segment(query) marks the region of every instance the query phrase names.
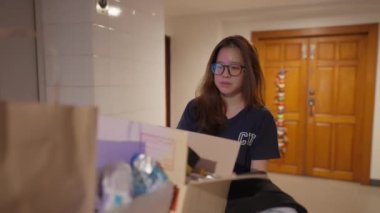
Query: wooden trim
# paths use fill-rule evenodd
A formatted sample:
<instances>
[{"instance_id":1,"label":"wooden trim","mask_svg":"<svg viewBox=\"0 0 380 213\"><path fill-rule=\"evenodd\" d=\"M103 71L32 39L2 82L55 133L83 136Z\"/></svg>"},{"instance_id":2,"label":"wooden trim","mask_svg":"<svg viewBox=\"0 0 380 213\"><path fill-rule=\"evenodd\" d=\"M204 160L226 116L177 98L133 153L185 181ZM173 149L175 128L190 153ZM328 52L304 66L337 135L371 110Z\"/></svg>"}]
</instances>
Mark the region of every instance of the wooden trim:
<instances>
[{"instance_id":1,"label":"wooden trim","mask_svg":"<svg viewBox=\"0 0 380 213\"><path fill-rule=\"evenodd\" d=\"M370 180L369 173L370 175L371 155L372 136L373 126L374 105L375 89L376 69L377 59L378 37L378 24L373 24L368 27L368 31L367 56L367 63L366 61L367 69L367 73L365 81L365 89L366 93L364 101L364 109L366 109L363 116L363 122L362 133L363 139L362 156L362 169L359 182L365 184L369 184Z\"/></svg>"},{"instance_id":2,"label":"wooden trim","mask_svg":"<svg viewBox=\"0 0 380 213\"><path fill-rule=\"evenodd\" d=\"M302 37L325 36L343 35L348 34L368 34L371 30L372 32L374 27L377 28L378 24L368 24L364 25L352 25L348 26L328 27L315 28L297 29L284 30L268 31L258 31L252 32L251 37L253 42L256 42L260 40L275 39L279 38L283 39L285 38Z\"/></svg>"},{"instance_id":3,"label":"wooden trim","mask_svg":"<svg viewBox=\"0 0 380 213\"><path fill-rule=\"evenodd\" d=\"M350 34L360 34L367 35L368 40L367 45L366 75L365 78L365 96L363 109L366 109L362 118L363 119L361 127L362 145L360 152L360 161L357 165L361 165L359 173L355 179L355 181L365 184L369 184L370 180L371 148L372 140L373 122L374 106L375 86L378 42L378 26L377 22L372 24L330 27L300 29L280 30L270 31L257 31L251 33L251 40L253 43L257 43L261 40L276 39L281 39L299 37L331 36Z\"/></svg>"}]
</instances>

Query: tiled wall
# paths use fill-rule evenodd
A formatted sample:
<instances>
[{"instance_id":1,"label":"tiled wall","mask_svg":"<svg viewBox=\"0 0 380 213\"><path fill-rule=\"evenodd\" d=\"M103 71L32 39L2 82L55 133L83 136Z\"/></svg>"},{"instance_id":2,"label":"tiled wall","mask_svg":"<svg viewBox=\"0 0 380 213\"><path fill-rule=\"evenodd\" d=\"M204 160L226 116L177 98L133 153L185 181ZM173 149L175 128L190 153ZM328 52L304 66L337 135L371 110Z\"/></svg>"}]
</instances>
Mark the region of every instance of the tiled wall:
<instances>
[{"instance_id":1,"label":"tiled wall","mask_svg":"<svg viewBox=\"0 0 380 213\"><path fill-rule=\"evenodd\" d=\"M164 50L164 22L163 5L162 1L152 0L138 0L126 1L120 0L120 2L112 1L112 6L118 6L122 11L121 16L117 18L99 14L94 11L93 38L94 45L95 79L95 101L103 112L108 114L121 116L136 120L143 120L150 123L155 123L164 124L165 101Z\"/></svg>"},{"instance_id":2,"label":"tiled wall","mask_svg":"<svg viewBox=\"0 0 380 213\"><path fill-rule=\"evenodd\" d=\"M52 0L41 0L42 20L44 55L47 101L58 99L63 103L84 105L93 104L98 106L101 114L116 116L155 124L164 125L165 121L164 30L163 0L109 0L109 5L122 9L119 17L113 17L96 11L96 0L70 0L66 1Z\"/></svg>"},{"instance_id":3,"label":"tiled wall","mask_svg":"<svg viewBox=\"0 0 380 213\"><path fill-rule=\"evenodd\" d=\"M38 5L41 9L41 35L40 39L43 47L43 56L44 60L43 64L46 87L46 98L48 102L57 101L65 104L86 105L90 105L94 104L94 76L93 72L94 68L93 63L92 24L91 1L87 0L77 0L62 1L54 0L40 0Z\"/></svg>"},{"instance_id":4,"label":"tiled wall","mask_svg":"<svg viewBox=\"0 0 380 213\"><path fill-rule=\"evenodd\" d=\"M35 44L34 17L33 1L27 0L20 0L16 1L8 0L1 0L0 3L0 100L21 100L34 101L38 100L38 91L36 59Z\"/></svg>"}]
</instances>

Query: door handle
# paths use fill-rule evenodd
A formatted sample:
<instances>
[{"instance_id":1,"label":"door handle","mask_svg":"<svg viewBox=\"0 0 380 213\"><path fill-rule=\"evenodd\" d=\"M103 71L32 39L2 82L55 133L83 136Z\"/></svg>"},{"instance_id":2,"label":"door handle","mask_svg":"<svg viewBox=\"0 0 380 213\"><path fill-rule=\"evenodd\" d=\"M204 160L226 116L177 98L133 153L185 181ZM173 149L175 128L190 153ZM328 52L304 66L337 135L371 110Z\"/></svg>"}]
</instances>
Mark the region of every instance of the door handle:
<instances>
[{"instance_id":1,"label":"door handle","mask_svg":"<svg viewBox=\"0 0 380 213\"><path fill-rule=\"evenodd\" d=\"M303 44L301 49L302 55L302 59L307 59L308 57L308 45L307 44Z\"/></svg>"},{"instance_id":2,"label":"door handle","mask_svg":"<svg viewBox=\"0 0 380 213\"><path fill-rule=\"evenodd\" d=\"M315 108L315 100L314 96L315 94L315 90L311 89L309 89L308 92L308 98L309 114L310 116L314 116Z\"/></svg>"},{"instance_id":3,"label":"door handle","mask_svg":"<svg viewBox=\"0 0 380 213\"><path fill-rule=\"evenodd\" d=\"M310 59L313 60L315 59L316 49L316 44L311 44L310 47Z\"/></svg>"},{"instance_id":4,"label":"door handle","mask_svg":"<svg viewBox=\"0 0 380 213\"><path fill-rule=\"evenodd\" d=\"M309 109L309 114L310 116L314 116L315 108L315 99L311 97L311 99L310 97L308 101Z\"/></svg>"}]
</instances>

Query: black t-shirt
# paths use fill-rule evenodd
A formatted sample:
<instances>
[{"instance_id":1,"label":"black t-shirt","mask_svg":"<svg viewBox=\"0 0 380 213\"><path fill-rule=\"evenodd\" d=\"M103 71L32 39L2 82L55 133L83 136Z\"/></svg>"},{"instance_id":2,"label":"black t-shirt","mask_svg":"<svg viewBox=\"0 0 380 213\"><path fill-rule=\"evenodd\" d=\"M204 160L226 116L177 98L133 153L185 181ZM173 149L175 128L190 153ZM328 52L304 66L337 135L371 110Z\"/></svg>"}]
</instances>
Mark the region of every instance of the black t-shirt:
<instances>
[{"instance_id":1,"label":"black t-shirt","mask_svg":"<svg viewBox=\"0 0 380 213\"><path fill-rule=\"evenodd\" d=\"M246 107L233 117L227 120L224 130L215 135L216 136L239 141L241 145L235 166L233 171L237 174L240 174L250 172L251 160L262 160L275 158L279 158L279 151L277 141L277 131L273 116L266 108L258 109L251 107ZM193 110L195 101L191 100L187 105L177 127L179 129L191 131L195 132L199 132L199 128L197 126L197 122Z\"/></svg>"}]
</instances>

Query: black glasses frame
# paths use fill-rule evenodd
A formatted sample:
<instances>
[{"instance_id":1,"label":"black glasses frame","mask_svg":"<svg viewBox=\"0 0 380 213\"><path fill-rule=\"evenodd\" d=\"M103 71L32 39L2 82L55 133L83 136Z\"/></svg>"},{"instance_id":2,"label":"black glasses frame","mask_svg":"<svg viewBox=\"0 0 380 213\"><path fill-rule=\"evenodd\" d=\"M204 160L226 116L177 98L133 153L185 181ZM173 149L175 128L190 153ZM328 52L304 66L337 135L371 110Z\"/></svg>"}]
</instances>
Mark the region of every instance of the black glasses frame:
<instances>
[{"instance_id":1,"label":"black glasses frame","mask_svg":"<svg viewBox=\"0 0 380 213\"><path fill-rule=\"evenodd\" d=\"M222 75L224 73L225 69L226 68L227 68L228 74L231 76L239 76L242 72L244 70L245 66L236 64L225 65L218 63L215 63L211 64L211 72L212 70L213 74L218 75ZM240 68L240 69L238 74L232 74L231 71L231 66L239 66ZM223 68L222 72L218 73L216 73L216 68L218 65L222 67L223 67Z\"/></svg>"}]
</instances>

